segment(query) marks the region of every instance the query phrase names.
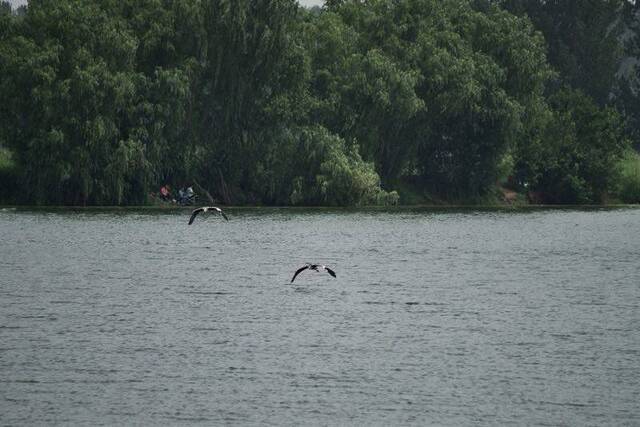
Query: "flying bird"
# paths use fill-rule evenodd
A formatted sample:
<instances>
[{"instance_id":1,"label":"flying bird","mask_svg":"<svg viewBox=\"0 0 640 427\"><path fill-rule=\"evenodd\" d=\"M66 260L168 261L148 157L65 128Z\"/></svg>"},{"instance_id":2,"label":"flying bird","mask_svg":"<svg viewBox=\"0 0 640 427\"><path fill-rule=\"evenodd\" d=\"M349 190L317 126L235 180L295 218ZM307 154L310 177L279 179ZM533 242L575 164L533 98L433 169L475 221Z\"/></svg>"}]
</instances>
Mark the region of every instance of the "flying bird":
<instances>
[{"instance_id":1,"label":"flying bird","mask_svg":"<svg viewBox=\"0 0 640 427\"><path fill-rule=\"evenodd\" d=\"M207 207L201 207L194 210L193 210L188 224L190 225L193 223L196 216L201 213L205 213L209 211L210 210L214 210L221 214L224 218L224 219L228 221L228 217L225 214L220 208L213 206L209 206Z\"/></svg>"},{"instance_id":2,"label":"flying bird","mask_svg":"<svg viewBox=\"0 0 640 427\"><path fill-rule=\"evenodd\" d=\"M306 265L298 269L295 273L290 283L293 283L298 274L307 269L313 270L317 272L321 269L322 269L326 270L329 274L335 278L336 277L336 273L331 269L330 268L323 265L306 263Z\"/></svg>"}]
</instances>

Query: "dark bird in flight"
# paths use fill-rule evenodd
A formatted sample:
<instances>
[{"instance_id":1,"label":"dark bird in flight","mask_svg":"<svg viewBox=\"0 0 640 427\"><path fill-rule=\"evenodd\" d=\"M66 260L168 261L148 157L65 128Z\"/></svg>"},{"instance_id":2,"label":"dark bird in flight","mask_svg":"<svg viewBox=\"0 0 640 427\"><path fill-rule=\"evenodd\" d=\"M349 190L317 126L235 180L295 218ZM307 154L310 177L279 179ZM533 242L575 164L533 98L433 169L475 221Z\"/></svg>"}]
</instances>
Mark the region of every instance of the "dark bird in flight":
<instances>
[{"instance_id":1,"label":"dark bird in flight","mask_svg":"<svg viewBox=\"0 0 640 427\"><path fill-rule=\"evenodd\" d=\"M221 214L224 218L224 219L228 221L228 217L225 214L220 208L213 206L209 206L207 207L201 207L194 210L193 210L188 224L190 225L193 223L196 216L201 213L205 213L209 211L210 210L214 210Z\"/></svg>"},{"instance_id":2,"label":"dark bird in flight","mask_svg":"<svg viewBox=\"0 0 640 427\"><path fill-rule=\"evenodd\" d=\"M329 274L335 278L336 277L336 273L331 269L323 265L306 263L308 264L298 269L295 273L290 283L293 283L298 274L307 269L313 270L317 272L318 272L320 268L326 270Z\"/></svg>"}]
</instances>

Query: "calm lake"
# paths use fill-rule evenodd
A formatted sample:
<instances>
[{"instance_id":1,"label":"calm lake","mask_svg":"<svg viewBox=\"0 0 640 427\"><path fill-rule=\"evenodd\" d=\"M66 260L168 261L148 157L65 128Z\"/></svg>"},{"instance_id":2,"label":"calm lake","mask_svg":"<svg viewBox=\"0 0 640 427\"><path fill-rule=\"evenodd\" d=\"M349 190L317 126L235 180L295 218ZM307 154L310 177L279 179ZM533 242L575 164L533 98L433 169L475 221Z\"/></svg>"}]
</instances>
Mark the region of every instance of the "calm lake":
<instances>
[{"instance_id":1,"label":"calm lake","mask_svg":"<svg viewBox=\"0 0 640 427\"><path fill-rule=\"evenodd\" d=\"M188 227L189 211L67 210L33 211L0 209L0 424L162 425L191 424L288 425L292 424L369 425L493 425L500 424L639 425L640 417L640 208L579 210L439 210L417 209L369 210L229 209L229 222L217 215L200 216ZM336 270L337 279L324 272L304 271L290 284L292 273L306 262L319 262Z\"/></svg>"}]
</instances>

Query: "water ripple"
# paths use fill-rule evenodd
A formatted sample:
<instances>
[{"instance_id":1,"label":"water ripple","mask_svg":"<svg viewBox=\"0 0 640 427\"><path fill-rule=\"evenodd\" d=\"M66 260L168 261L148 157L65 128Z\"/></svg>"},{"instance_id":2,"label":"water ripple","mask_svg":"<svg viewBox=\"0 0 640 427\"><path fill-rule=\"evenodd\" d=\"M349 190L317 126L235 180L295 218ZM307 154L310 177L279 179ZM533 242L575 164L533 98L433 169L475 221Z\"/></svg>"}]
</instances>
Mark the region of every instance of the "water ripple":
<instances>
[{"instance_id":1,"label":"water ripple","mask_svg":"<svg viewBox=\"0 0 640 427\"><path fill-rule=\"evenodd\" d=\"M207 221L187 229L184 212L159 213L2 211L0 217L0 403L3 425L75 424L88 425L155 424L289 425L304 422L325 425L489 425L512 424L639 425L637 399L640 382L640 239L640 210L460 211L396 210L234 210L231 222ZM322 262L337 270L337 279L324 274L301 275L290 285L293 271L307 261Z\"/></svg>"}]
</instances>

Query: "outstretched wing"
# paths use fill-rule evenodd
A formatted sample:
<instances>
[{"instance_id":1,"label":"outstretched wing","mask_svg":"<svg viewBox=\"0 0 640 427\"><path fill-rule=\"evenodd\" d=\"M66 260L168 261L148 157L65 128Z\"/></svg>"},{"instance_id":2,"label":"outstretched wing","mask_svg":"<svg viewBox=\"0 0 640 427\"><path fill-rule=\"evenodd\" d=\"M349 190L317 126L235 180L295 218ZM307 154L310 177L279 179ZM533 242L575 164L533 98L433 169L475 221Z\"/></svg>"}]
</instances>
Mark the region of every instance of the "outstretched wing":
<instances>
[{"instance_id":1,"label":"outstretched wing","mask_svg":"<svg viewBox=\"0 0 640 427\"><path fill-rule=\"evenodd\" d=\"M335 278L336 277L336 273L331 269L325 266L322 267L329 273L329 274Z\"/></svg>"},{"instance_id":2,"label":"outstretched wing","mask_svg":"<svg viewBox=\"0 0 640 427\"><path fill-rule=\"evenodd\" d=\"M294 283L293 282L299 273L300 273L306 269L310 268L309 267L309 265L306 265L306 266L299 268L295 273L290 283Z\"/></svg>"},{"instance_id":3,"label":"outstretched wing","mask_svg":"<svg viewBox=\"0 0 640 427\"><path fill-rule=\"evenodd\" d=\"M188 225L191 225L194 221L195 217L200 213L204 211L204 208L199 208L194 210L193 210L190 218L189 221Z\"/></svg>"},{"instance_id":4,"label":"outstretched wing","mask_svg":"<svg viewBox=\"0 0 640 427\"><path fill-rule=\"evenodd\" d=\"M228 217L226 215L223 211L223 210L217 207L214 207L216 210L217 211L221 214L224 219L228 221Z\"/></svg>"}]
</instances>

